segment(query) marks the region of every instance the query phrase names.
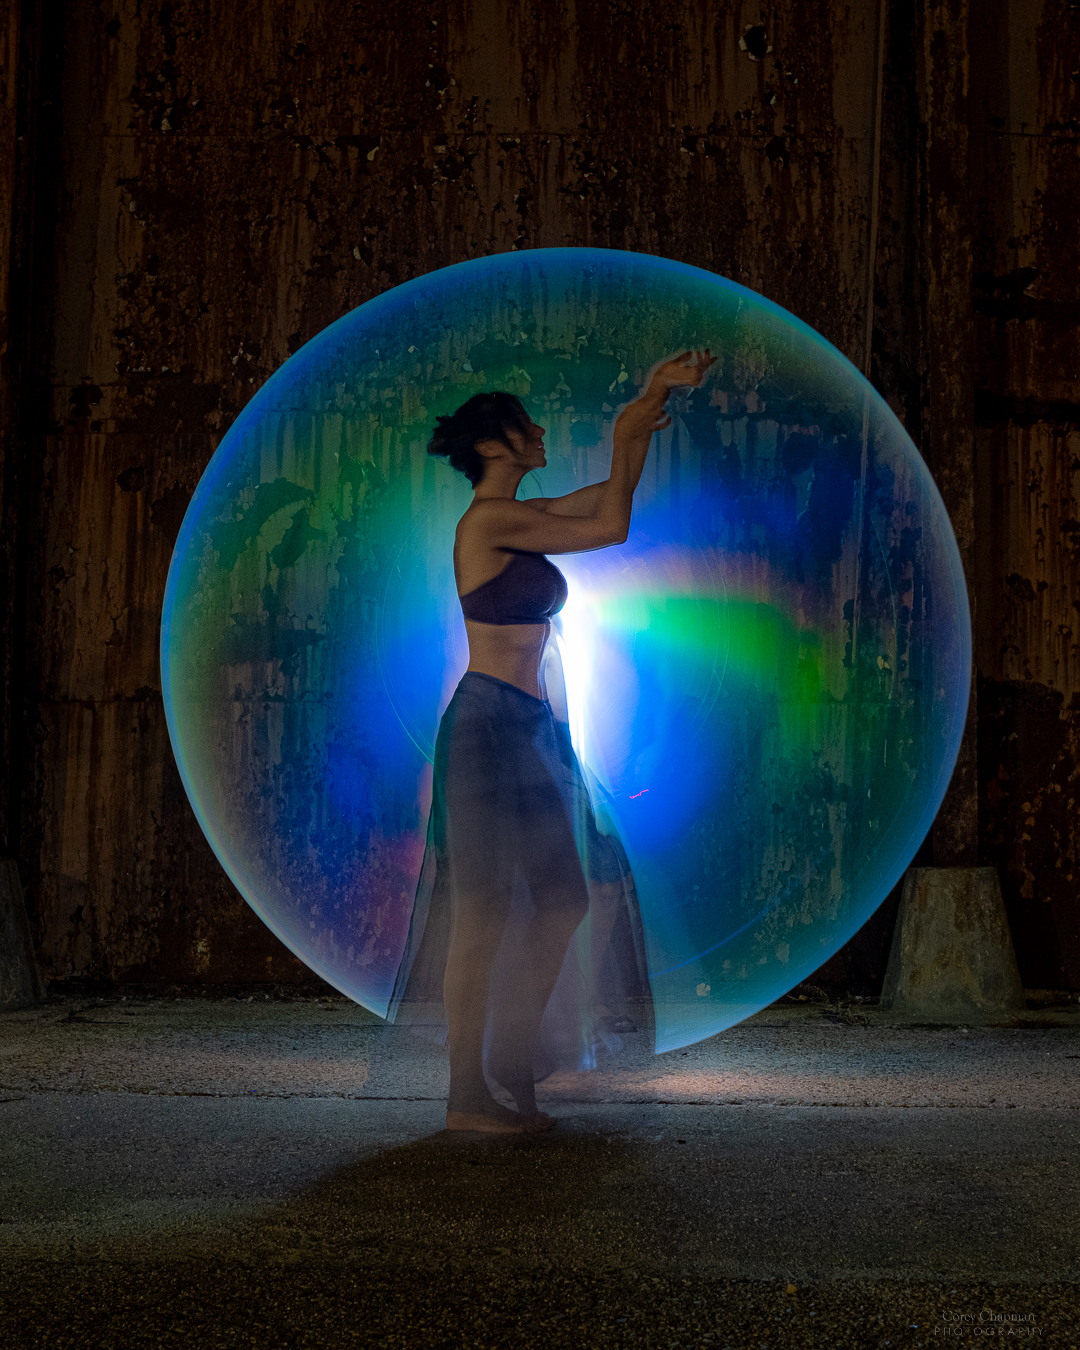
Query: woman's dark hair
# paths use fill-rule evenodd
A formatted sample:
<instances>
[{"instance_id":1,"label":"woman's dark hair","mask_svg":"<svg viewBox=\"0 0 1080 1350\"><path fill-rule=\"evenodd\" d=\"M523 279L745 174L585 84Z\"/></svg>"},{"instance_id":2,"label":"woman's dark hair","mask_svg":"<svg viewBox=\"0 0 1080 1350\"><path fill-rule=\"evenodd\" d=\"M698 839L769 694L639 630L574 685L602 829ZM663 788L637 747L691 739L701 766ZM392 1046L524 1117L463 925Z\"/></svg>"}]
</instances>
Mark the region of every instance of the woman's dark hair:
<instances>
[{"instance_id":1,"label":"woman's dark hair","mask_svg":"<svg viewBox=\"0 0 1080 1350\"><path fill-rule=\"evenodd\" d=\"M486 465L485 458L474 448L478 441L493 439L508 445L506 430L508 426L523 429L529 416L520 399L506 391L474 394L450 416L444 415L435 418L438 425L427 446L429 455L447 458L451 466L464 474L474 487L481 481Z\"/></svg>"}]
</instances>

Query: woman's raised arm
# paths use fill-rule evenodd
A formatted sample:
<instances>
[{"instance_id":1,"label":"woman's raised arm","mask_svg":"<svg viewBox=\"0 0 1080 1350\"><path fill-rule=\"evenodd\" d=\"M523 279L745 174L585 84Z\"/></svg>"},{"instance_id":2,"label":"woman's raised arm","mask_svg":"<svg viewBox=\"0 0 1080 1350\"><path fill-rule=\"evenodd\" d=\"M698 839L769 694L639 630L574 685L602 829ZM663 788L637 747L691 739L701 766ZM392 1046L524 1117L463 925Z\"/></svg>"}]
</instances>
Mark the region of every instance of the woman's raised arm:
<instances>
[{"instance_id":1,"label":"woman's raised arm","mask_svg":"<svg viewBox=\"0 0 1080 1350\"><path fill-rule=\"evenodd\" d=\"M679 386L698 386L715 360L708 349L686 352L653 368L644 393L625 407L615 422L611 471L607 480L558 498L526 502L492 499L474 504L475 523L491 546L554 554L590 550L624 542L629 531L633 495L638 485L653 434L671 424L663 409L671 388Z\"/></svg>"}]
</instances>

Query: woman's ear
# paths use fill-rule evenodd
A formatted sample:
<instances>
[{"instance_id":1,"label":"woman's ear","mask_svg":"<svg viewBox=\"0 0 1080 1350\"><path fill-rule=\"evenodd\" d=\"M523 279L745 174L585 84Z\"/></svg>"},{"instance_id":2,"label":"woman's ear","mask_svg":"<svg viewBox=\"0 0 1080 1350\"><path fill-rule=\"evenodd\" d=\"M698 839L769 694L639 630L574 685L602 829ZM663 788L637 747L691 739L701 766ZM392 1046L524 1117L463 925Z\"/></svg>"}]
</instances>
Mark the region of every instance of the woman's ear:
<instances>
[{"instance_id":1,"label":"woman's ear","mask_svg":"<svg viewBox=\"0 0 1080 1350\"><path fill-rule=\"evenodd\" d=\"M475 441L474 447L477 452L486 459L496 459L507 453L507 447L503 442L493 438Z\"/></svg>"}]
</instances>

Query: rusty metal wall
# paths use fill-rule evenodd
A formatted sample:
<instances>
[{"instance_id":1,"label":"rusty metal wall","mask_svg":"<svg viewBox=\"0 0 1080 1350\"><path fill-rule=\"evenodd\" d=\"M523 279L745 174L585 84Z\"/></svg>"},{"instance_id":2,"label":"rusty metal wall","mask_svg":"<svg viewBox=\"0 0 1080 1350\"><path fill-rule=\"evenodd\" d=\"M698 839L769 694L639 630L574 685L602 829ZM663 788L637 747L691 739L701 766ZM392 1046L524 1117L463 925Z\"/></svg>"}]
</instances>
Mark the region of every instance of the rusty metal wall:
<instances>
[{"instance_id":1,"label":"rusty metal wall","mask_svg":"<svg viewBox=\"0 0 1080 1350\"><path fill-rule=\"evenodd\" d=\"M994 1L972 33L972 98L973 294L977 376L975 409L980 531L978 574L985 603L978 631L980 816L984 861L999 866L1022 973L1030 985L1080 988L1080 227L1080 6L1065 0Z\"/></svg>"},{"instance_id":2,"label":"rusty metal wall","mask_svg":"<svg viewBox=\"0 0 1080 1350\"><path fill-rule=\"evenodd\" d=\"M1034 62L972 84L966 3L788 0L776 6L616 3L363 3L67 0L60 16L63 100L58 189L38 205L57 221L48 259L48 401L25 448L38 477L23 503L33 536L25 572L31 612L23 664L31 684L23 738L21 855L43 961L51 976L162 982L300 981L305 971L256 920L223 877L185 802L166 737L157 663L157 624L170 550L189 496L216 444L252 391L301 343L348 309L409 277L474 255L536 245L600 245L658 253L722 272L792 309L862 365L874 277L874 376L926 450L957 519L986 627L979 631L981 753L1000 739L1007 786L976 791L973 749L934 845L945 863L988 849L1009 878L1014 925L1048 913L1075 945L1060 974L1044 974L1035 944L1018 942L1028 984L1080 984L1076 879L1020 839L1019 786L1043 773L1036 751L1004 725L1030 693L1032 710L1055 698L1060 792L1031 799L1030 813L1057 810L1064 858L1076 859L1076 651L1056 629L1076 621L1076 506L1058 511L1077 450L1062 422L1039 420L1035 404L1070 405L1077 398L1047 305L1076 302L1076 238L1065 229L1067 202L1077 203L1075 130L1052 130L1077 90L1051 28L1077 25L1066 0L995 2L1036 47ZM1014 136L1020 86L1028 95L1044 64L1050 82ZM877 120L879 16L888 10L883 116ZM970 334L971 257L982 278L977 334ZM1005 100L1001 128L971 109L991 97ZM1040 266L1034 300L1008 280ZM882 131L879 194L873 197L875 127ZM1042 506L1026 485L1038 464ZM989 510L1000 544L981 533Z\"/></svg>"},{"instance_id":3,"label":"rusty metal wall","mask_svg":"<svg viewBox=\"0 0 1080 1350\"><path fill-rule=\"evenodd\" d=\"M16 413L20 371L13 357L13 272L18 270L16 251L17 217L23 204L19 187L19 85L20 13L10 2L0 12L0 631L5 639L0 646L0 798L0 854L10 855L16 844L9 824L13 816L11 797L19 792L12 779L10 740L15 661L13 634L23 624L22 616L16 614L17 580L14 500L17 495L17 465L20 458L12 428Z\"/></svg>"}]
</instances>

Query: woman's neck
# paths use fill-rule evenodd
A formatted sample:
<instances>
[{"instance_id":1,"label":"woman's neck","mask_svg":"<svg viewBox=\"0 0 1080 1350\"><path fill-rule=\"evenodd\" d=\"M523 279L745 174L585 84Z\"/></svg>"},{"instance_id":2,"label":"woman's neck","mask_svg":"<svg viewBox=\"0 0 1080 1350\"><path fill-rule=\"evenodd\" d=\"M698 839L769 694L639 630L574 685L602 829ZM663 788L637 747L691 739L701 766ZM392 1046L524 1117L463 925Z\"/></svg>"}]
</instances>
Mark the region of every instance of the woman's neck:
<instances>
[{"instance_id":1,"label":"woman's neck","mask_svg":"<svg viewBox=\"0 0 1080 1350\"><path fill-rule=\"evenodd\" d=\"M503 463L495 463L489 465L482 480L474 487L474 501L489 499L500 499L514 500L527 470L516 466Z\"/></svg>"}]
</instances>

